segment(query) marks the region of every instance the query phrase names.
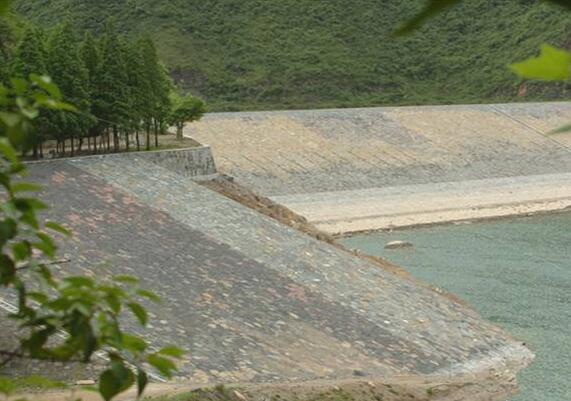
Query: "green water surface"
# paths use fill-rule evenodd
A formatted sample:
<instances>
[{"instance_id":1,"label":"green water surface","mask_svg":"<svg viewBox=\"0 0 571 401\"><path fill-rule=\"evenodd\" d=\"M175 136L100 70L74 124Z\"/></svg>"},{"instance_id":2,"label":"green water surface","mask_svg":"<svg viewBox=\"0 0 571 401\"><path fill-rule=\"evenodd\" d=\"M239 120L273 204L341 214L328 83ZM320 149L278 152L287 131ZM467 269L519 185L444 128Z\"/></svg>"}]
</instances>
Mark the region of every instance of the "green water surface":
<instances>
[{"instance_id":1,"label":"green water surface","mask_svg":"<svg viewBox=\"0 0 571 401\"><path fill-rule=\"evenodd\" d=\"M521 392L513 401L571 401L571 214L566 213L465 224L439 226L366 234L340 240L346 247L358 249L365 253L384 257L404 267L417 277L454 293L467 301L487 319L503 327L517 338L526 343L537 355L533 365L521 373L519 379ZM409 249L385 250L383 245L392 240L405 240L413 243L414 247Z\"/></svg>"}]
</instances>

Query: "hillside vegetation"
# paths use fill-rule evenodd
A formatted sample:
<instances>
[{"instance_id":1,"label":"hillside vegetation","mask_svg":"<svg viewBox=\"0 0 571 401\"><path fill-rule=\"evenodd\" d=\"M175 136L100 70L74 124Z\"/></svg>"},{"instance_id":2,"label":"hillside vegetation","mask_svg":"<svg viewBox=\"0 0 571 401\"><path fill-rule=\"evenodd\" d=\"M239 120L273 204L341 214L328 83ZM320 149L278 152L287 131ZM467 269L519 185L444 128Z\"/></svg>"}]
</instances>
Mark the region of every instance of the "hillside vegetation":
<instances>
[{"instance_id":1,"label":"hillside vegetation","mask_svg":"<svg viewBox=\"0 0 571 401\"><path fill-rule=\"evenodd\" d=\"M571 19L562 9L532 0L473 0L441 15L410 37L395 39L390 34L401 22L415 13L425 3L420 0L326 0L100 0L96 2L77 0L18 0L16 10L34 22L49 26L66 15L78 28L99 31L108 17L115 17L119 28L129 34L150 33L156 41L161 56L177 81L208 101L212 110L338 107L385 105L496 102L500 101L565 99L571 92L571 88L563 84L528 84L523 88L520 81L506 69L506 64L535 55L541 43L571 47Z\"/></svg>"}]
</instances>

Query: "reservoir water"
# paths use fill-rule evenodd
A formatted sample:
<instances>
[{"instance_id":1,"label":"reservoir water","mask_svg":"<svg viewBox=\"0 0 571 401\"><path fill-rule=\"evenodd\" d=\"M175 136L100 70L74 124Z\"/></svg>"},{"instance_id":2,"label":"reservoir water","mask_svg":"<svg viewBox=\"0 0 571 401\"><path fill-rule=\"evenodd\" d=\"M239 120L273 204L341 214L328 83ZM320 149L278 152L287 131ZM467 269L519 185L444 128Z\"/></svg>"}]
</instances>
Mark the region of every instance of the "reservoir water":
<instances>
[{"instance_id":1,"label":"reservoir water","mask_svg":"<svg viewBox=\"0 0 571 401\"><path fill-rule=\"evenodd\" d=\"M469 303L487 319L504 328L514 336L527 344L537 356L532 365L521 373L519 379L521 393L514 397L512 401L558 401L571 400L571 214L567 213L473 223L427 227L357 235L340 241L349 248L359 249L364 253L383 257L404 267L416 277L456 294ZM386 243L395 240L404 240L413 243L414 247L391 250L383 249Z\"/></svg>"}]
</instances>

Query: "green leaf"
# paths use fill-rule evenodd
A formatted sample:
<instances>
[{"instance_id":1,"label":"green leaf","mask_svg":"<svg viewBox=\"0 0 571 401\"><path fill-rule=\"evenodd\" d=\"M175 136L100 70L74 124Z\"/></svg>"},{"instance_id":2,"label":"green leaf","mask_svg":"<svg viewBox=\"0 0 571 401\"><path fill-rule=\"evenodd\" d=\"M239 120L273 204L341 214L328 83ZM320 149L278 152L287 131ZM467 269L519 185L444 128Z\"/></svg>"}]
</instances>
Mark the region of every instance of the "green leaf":
<instances>
[{"instance_id":1,"label":"green leaf","mask_svg":"<svg viewBox=\"0 0 571 401\"><path fill-rule=\"evenodd\" d=\"M32 245L36 248L47 254L45 255L51 258L54 257L57 248L54 242L51 237L46 234L41 232L37 232L36 235L41 241L41 243L36 243Z\"/></svg>"},{"instance_id":2,"label":"green leaf","mask_svg":"<svg viewBox=\"0 0 571 401\"><path fill-rule=\"evenodd\" d=\"M67 277L62 280L65 281L65 282L74 286L80 287L84 287L93 288L95 284L93 280L91 278L80 276L75 276L73 277Z\"/></svg>"},{"instance_id":3,"label":"green leaf","mask_svg":"<svg viewBox=\"0 0 571 401\"><path fill-rule=\"evenodd\" d=\"M155 354L150 354L147 358L148 363L156 369L163 375L169 378L172 376L172 372L176 371L176 365L170 359L159 356Z\"/></svg>"},{"instance_id":4,"label":"green leaf","mask_svg":"<svg viewBox=\"0 0 571 401\"><path fill-rule=\"evenodd\" d=\"M126 390L133 384L135 379L133 372L127 368L122 360L112 357L112 367L101 374L99 378L99 389L100 393L106 401L110 400L117 395Z\"/></svg>"},{"instance_id":5,"label":"green leaf","mask_svg":"<svg viewBox=\"0 0 571 401\"><path fill-rule=\"evenodd\" d=\"M27 241L24 241L14 244L12 248L14 257L17 261L21 261L25 260L31 256L32 250L32 249L29 242Z\"/></svg>"},{"instance_id":6,"label":"green leaf","mask_svg":"<svg viewBox=\"0 0 571 401\"><path fill-rule=\"evenodd\" d=\"M54 99L59 100L61 99L61 93L57 85L54 84L50 77L46 76L40 76L35 74L31 74L29 79L39 87L43 89L51 95Z\"/></svg>"},{"instance_id":7,"label":"green leaf","mask_svg":"<svg viewBox=\"0 0 571 401\"><path fill-rule=\"evenodd\" d=\"M430 0L428 4L421 10L421 12L408 21L396 31L395 35L400 36L408 34L417 29L429 19L433 17L447 9L452 7L458 4L462 0Z\"/></svg>"},{"instance_id":8,"label":"green leaf","mask_svg":"<svg viewBox=\"0 0 571 401\"><path fill-rule=\"evenodd\" d=\"M127 304L129 308L137 318L141 325L144 326L146 325L148 320L148 316L147 312L144 307L137 303L132 302Z\"/></svg>"},{"instance_id":9,"label":"green leaf","mask_svg":"<svg viewBox=\"0 0 571 401\"><path fill-rule=\"evenodd\" d=\"M137 284L139 283L139 279L135 277L127 275L117 275L113 277L113 280L118 282L130 284Z\"/></svg>"},{"instance_id":10,"label":"green leaf","mask_svg":"<svg viewBox=\"0 0 571 401\"><path fill-rule=\"evenodd\" d=\"M137 396L140 397L143 393L148 383L148 379L147 375L145 371L141 369L138 369L137 376Z\"/></svg>"},{"instance_id":11,"label":"green leaf","mask_svg":"<svg viewBox=\"0 0 571 401\"><path fill-rule=\"evenodd\" d=\"M22 117L20 114L14 113L4 112L0 112L0 119L7 127L12 128L16 126L22 122Z\"/></svg>"},{"instance_id":12,"label":"green leaf","mask_svg":"<svg viewBox=\"0 0 571 401\"><path fill-rule=\"evenodd\" d=\"M45 227L64 235L68 237L69 237L73 236L71 232L61 225L57 223L49 221L45 223Z\"/></svg>"},{"instance_id":13,"label":"green leaf","mask_svg":"<svg viewBox=\"0 0 571 401\"><path fill-rule=\"evenodd\" d=\"M16 236L18 229L17 225L15 221L11 219L7 219L0 222L0 244L3 244L14 238Z\"/></svg>"},{"instance_id":14,"label":"green leaf","mask_svg":"<svg viewBox=\"0 0 571 401\"><path fill-rule=\"evenodd\" d=\"M535 58L531 58L522 62L516 63L509 66L517 74L523 78L532 79L536 79L552 81L564 81L571 78L571 52L556 48L549 45L543 45L540 52L540 56Z\"/></svg>"},{"instance_id":15,"label":"green leaf","mask_svg":"<svg viewBox=\"0 0 571 401\"><path fill-rule=\"evenodd\" d=\"M14 263L10 258L5 255L0 255L0 285L7 285L11 283L15 278L16 270Z\"/></svg>"},{"instance_id":16,"label":"green leaf","mask_svg":"<svg viewBox=\"0 0 571 401\"><path fill-rule=\"evenodd\" d=\"M33 192L41 190L41 186L37 184L24 182L20 182L18 183L14 183L12 186L12 191L16 193L19 192Z\"/></svg>"},{"instance_id":17,"label":"green leaf","mask_svg":"<svg viewBox=\"0 0 571 401\"><path fill-rule=\"evenodd\" d=\"M163 348L157 353L179 359L182 358L185 352L181 349L177 347L173 346L168 346Z\"/></svg>"},{"instance_id":18,"label":"green leaf","mask_svg":"<svg viewBox=\"0 0 571 401\"><path fill-rule=\"evenodd\" d=\"M142 338L138 337L125 333L124 333L122 337L122 341L125 348L129 351L136 353L141 353L145 351L147 347L146 342Z\"/></svg>"},{"instance_id":19,"label":"green leaf","mask_svg":"<svg viewBox=\"0 0 571 401\"><path fill-rule=\"evenodd\" d=\"M10 143L6 138L0 138L0 151L4 156L7 160L15 164L18 160L16 153L16 152L13 147Z\"/></svg>"}]
</instances>

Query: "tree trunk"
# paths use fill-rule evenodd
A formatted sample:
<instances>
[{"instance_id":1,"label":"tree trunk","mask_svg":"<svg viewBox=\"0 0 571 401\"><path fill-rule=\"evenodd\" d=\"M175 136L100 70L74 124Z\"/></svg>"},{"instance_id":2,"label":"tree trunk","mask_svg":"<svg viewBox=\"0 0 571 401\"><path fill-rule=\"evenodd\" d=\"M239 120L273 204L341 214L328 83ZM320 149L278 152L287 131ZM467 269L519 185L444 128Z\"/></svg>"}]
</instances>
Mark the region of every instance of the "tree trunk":
<instances>
[{"instance_id":1,"label":"tree trunk","mask_svg":"<svg viewBox=\"0 0 571 401\"><path fill-rule=\"evenodd\" d=\"M159 125L157 121L155 119L154 126L154 131L155 143L155 147L158 148L158 135Z\"/></svg>"},{"instance_id":2,"label":"tree trunk","mask_svg":"<svg viewBox=\"0 0 571 401\"><path fill-rule=\"evenodd\" d=\"M125 130L125 136L126 146L126 150L128 153L130 149L129 140L129 131L127 130Z\"/></svg>"},{"instance_id":3,"label":"tree trunk","mask_svg":"<svg viewBox=\"0 0 571 401\"><path fill-rule=\"evenodd\" d=\"M119 143L117 126L115 124L113 127L113 139L114 151L117 152L119 147Z\"/></svg>"},{"instance_id":4,"label":"tree trunk","mask_svg":"<svg viewBox=\"0 0 571 401\"><path fill-rule=\"evenodd\" d=\"M40 157L41 158L43 159L44 156L43 151L43 141L40 141L39 147Z\"/></svg>"},{"instance_id":5,"label":"tree trunk","mask_svg":"<svg viewBox=\"0 0 571 401\"><path fill-rule=\"evenodd\" d=\"M140 151L140 142L139 135L139 131L138 128L135 132L135 136L136 142L137 151Z\"/></svg>"},{"instance_id":6,"label":"tree trunk","mask_svg":"<svg viewBox=\"0 0 571 401\"><path fill-rule=\"evenodd\" d=\"M146 150L150 150L150 133L151 127L150 129L150 124L147 124L146 131Z\"/></svg>"},{"instance_id":7,"label":"tree trunk","mask_svg":"<svg viewBox=\"0 0 571 401\"><path fill-rule=\"evenodd\" d=\"M179 140L183 140L183 132L184 124L177 124L177 128L176 139Z\"/></svg>"},{"instance_id":8,"label":"tree trunk","mask_svg":"<svg viewBox=\"0 0 571 401\"><path fill-rule=\"evenodd\" d=\"M70 144L71 146L71 156L74 156L74 136L71 136Z\"/></svg>"}]
</instances>

